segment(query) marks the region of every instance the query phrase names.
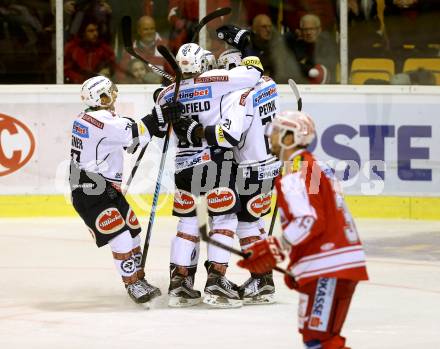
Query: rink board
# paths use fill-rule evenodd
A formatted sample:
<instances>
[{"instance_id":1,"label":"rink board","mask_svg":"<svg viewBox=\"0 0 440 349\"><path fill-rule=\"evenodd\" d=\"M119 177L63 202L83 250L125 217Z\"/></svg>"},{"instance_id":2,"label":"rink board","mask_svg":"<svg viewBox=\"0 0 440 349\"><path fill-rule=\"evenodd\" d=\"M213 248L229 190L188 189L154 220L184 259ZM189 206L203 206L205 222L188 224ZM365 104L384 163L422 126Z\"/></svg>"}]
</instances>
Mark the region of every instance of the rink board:
<instances>
[{"instance_id":1,"label":"rink board","mask_svg":"<svg viewBox=\"0 0 440 349\"><path fill-rule=\"evenodd\" d=\"M434 220L440 220L440 198L434 197L374 196L369 197L361 196L346 196L346 200L353 215L358 218L384 218L407 219ZM77 215L69 201L66 197L59 195L17 195L13 196L9 195L0 196L0 217L36 217L41 216L64 217ZM152 194L140 194L127 197L139 217L145 217L150 214L150 209L153 198ZM156 215L161 216L169 216L172 210L173 196L166 194L161 194Z\"/></svg>"},{"instance_id":2,"label":"rink board","mask_svg":"<svg viewBox=\"0 0 440 349\"><path fill-rule=\"evenodd\" d=\"M352 211L358 217L382 217L428 219L440 219L439 201L440 197L440 151L439 147L440 117L440 87L360 86L305 86L299 86L303 100L304 110L312 115L316 123L318 137L311 147L318 158L328 163L336 169ZM78 96L79 86L0 86L0 196L1 216L37 216L41 215L68 216L73 214L68 197L67 174L72 122L77 114L83 109ZM150 144L140 169L130 189L131 193L142 194L145 199L135 206L139 209L148 206L155 184L162 146L161 140ZM157 86L149 85L141 86L121 85L117 108L121 115L140 119L152 106L152 93ZM172 141L162 183L162 197L167 199L158 211L159 215L170 214L174 170L173 163L174 146ZM281 85L279 89L282 110L294 109L296 104L293 95L288 86ZM127 157L125 173L129 172L137 156Z\"/></svg>"}]
</instances>

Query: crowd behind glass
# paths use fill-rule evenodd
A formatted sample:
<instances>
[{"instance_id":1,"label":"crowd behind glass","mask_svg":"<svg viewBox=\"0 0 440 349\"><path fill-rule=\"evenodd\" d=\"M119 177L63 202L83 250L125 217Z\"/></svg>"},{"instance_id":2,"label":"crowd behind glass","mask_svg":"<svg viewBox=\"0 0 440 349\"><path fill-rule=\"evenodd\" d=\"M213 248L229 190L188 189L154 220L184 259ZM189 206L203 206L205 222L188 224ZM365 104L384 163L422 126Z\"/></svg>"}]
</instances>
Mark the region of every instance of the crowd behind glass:
<instances>
[{"instance_id":1,"label":"crowd behind glass","mask_svg":"<svg viewBox=\"0 0 440 349\"><path fill-rule=\"evenodd\" d=\"M97 74L108 76L118 83L161 83L160 78L146 68L144 64L128 55L124 50L119 26L122 16L128 15L132 17L134 45L137 51L150 62L172 72L155 48L160 44L167 45L175 54L181 44L189 41L198 20L199 0L150 1L146 0L63 0L64 83L81 83L88 78ZM440 0L348 0L348 52L349 82L365 84L410 84L431 85L440 84L440 32L438 28L440 17ZM339 0L208 0L207 14L217 8L228 6L233 9L232 15L224 18L225 22L247 28L252 32L249 54L259 56L267 74L274 78L277 83L287 83L287 78L294 78L298 83L319 84L340 84ZM0 0L0 84L35 83L56 83L55 0ZM225 48L224 44L215 38L215 28L221 24L219 19L207 25L207 48L217 56ZM376 73L364 75L371 68ZM423 64L410 64L414 60Z\"/></svg>"}]
</instances>

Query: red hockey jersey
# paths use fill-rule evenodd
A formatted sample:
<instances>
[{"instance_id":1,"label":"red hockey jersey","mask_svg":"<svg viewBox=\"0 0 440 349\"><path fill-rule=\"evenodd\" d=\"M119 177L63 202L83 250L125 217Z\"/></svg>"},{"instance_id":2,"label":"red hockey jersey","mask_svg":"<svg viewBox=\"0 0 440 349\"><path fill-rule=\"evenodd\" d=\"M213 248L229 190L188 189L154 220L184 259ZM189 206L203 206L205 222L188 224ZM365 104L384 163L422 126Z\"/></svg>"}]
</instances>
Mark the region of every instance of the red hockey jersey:
<instances>
[{"instance_id":1,"label":"red hockey jersey","mask_svg":"<svg viewBox=\"0 0 440 349\"><path fill-rule=\"evenodd\" d=\"M277 198L284 238L288 240L292 245L289 268L300 286L320 277L334 277L352 280L368 280L364 251L353 219L338 188L338 183L332 170L322 162L317 161L309 151L301 150L293 155L285 170L285 174L276 180ZM312 229L307 229L310 224Z\"/></svg>"}]
</instances>

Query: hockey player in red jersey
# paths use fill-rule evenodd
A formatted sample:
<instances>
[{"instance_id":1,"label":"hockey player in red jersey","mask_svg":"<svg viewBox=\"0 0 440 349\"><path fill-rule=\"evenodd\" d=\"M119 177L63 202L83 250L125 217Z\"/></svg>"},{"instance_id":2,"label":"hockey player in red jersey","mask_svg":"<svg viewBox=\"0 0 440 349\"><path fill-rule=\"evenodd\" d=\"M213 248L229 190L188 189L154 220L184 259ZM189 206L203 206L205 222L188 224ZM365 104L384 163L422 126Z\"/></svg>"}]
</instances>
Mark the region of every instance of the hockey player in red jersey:
<instances>
[{"instance_id":1,"label":"hockey player in red jersey","mask_svg":"<svg viewBox=\"0 0 440 349\"><path fill-rule=\"evenodd\" d=\"M254 273L264 273L273 269L277 263L284 260L283 249L289 251L290 261L288 269L294 277L286 276L285 281L288 287L299 292L298 326L306 349L349 349L345 344L345 338L340 335L357 283L362 280L368 280L364 251L352 217L347 208L332 170L323 163L316 160L306 148L315 138L315 127L311 117L301 112L282 112L273 122L273 130L271 136L272 150L284 163L284 174L276 180L277 197L283 233L280 240L274 237L255 243L246 251L251 253L250 257L237 263Z\"/></svg>"},{"instance_id":2,"label":"hockey player in red jersey","mask_svg":"<svg viewBox=\"0 0 440 349\"><path fill-rule=\"evenodd\" d=\"M145 272L140 268L141 258L140 236L141 228L137 217L121 192L124 148L129 152L134 152L138 146L145 146L153 136L164 137L167 123L179 119L182 105L170 102L160 107L156 106L150 114L142 118L139 122L117 115L113 109L118 93L117 87L107 77L97 76L85 81L81 88L81 98L88 108L75 119L72 130L70 184L72 192L72 204L87 226L98 247L109 245L112 251L115 266L121 276L130 297L137 303L144 303L159 295L161 290L145 281Z\"/></svg>"}]
</instances>

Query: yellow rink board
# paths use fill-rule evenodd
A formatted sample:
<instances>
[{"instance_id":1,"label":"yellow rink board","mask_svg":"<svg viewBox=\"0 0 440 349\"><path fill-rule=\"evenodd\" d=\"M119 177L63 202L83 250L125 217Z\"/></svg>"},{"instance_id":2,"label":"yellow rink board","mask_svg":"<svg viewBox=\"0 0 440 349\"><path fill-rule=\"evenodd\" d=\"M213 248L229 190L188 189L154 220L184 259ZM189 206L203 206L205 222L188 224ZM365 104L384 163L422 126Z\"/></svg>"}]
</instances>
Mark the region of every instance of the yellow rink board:
<instances>
[{"instance_id":1,"label":"yellow rink board","mask_svg":"<svg viewBox=\"0 0 440 349\"><path fill-rule=\"evenodd\" d=\"M376 196L346 196L346 200L351 211L355 217L364 218L380 218L440 220L440 197L420 197ZM46 216L51 217L74 216L77 215L70 203L69 198L59 195L52 195L48 196L40 195L0 195L0 217L19 217ZM148 213L151 206L153 194L145 195L132 195L127 198L138 216L143 217ZM159 216L166 216L171 214L172 204L172 195L160 195L158 207L156 214Z\"/></svg>"}]
</instances>

